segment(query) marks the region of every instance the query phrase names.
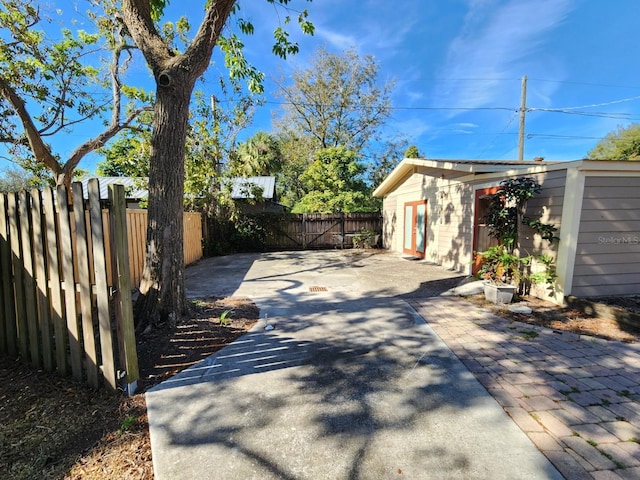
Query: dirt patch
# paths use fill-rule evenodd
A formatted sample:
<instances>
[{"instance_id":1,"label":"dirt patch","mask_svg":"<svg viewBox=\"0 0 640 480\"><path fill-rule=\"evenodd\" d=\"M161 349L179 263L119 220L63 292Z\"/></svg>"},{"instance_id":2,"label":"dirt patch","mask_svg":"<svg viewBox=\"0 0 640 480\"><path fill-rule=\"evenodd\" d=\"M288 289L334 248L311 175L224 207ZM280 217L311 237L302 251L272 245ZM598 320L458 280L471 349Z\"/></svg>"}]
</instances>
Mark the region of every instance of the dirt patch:
<instances>
[{"instance_id":1,"label":"dirt patch","mask_svg":"<svg viewBox=\"0 0 640 480\"><path fill-rule=\"evenodd\" d=\"M526 297L526 299L515 299L513 303L521 303L528 306L532 309L532 314L528 315L511 312L505 305L496 305L486 301L483 295L477 295L466 298L482 308L489 309L497 315L511 320L545 327L559 331L565 331L629 343L635 343L640 341L640 328L623 320L616 319L614 315L606 315L598 314L599 309L588 309L572 307L561 307L552 303L533 297ZM640 297L609 297L605 299L598 299L598 303L604 303L621 312L637 313L640 306Z\"/></svg>"},{"instance_id":2,"label":"dirt patch","mask_svg":"<svg viewBox=\"0 0 640 480\"><path fill-rule=\"evenodd\" d=\"M154 331L137 339L141 377L137 394L129 397L93 390L86 386L50 373L34 370L14 360L0 357L0 477L9 480L25 479L153 479L153 472L145 398L144 393L147 389L231 343L254 325L259 317L259 310L251 300L240 298L206 298L193 303L190 314L173 328Z\"/></svg>"}]
</instances>

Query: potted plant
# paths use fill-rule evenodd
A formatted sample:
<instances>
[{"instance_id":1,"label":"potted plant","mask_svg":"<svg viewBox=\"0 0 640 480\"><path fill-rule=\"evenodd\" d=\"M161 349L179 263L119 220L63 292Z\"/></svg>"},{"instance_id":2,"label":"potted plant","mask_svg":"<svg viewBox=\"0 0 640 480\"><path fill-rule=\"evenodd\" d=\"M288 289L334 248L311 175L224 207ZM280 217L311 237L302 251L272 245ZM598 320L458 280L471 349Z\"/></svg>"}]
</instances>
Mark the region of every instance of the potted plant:
<instances>
[{"instance_id":1,"label":"potted plant","mask_svg":"<svg viewBox=\"0 0 640 480\"><path fill-rule=\"evenodd\" d=\"M479 272L480 276L486 281L484 287L485 298L489 301L502 304L511 302L520 278L520 260L516 255L509 253L506 247L501 245L491 247L480 254L483 260L482 266Z\"/></svg>"},{"instance_id":2,"label":"potted plant","mask_svg":"<svg viewBox=\"0 0 640 480\"><path fill-rule=\"evenodd\" d=\"M527 293L532 284L545 282L552 286L555 280L555 274L552 257L544 254L539 256L525 255L520 244L522 226L527 226L544 239L552 243L556 227L534 220L525 216L527 201L542 190L536 179L525 177L503 180L491 201L486 217L490 235L499 241L499 245L478 253L484 261L479 273L487 282L485 297L495 303L510 303L517 288L521 294ZM535 265L536 269L531 268Z\"/></svg>"}]
</instances>

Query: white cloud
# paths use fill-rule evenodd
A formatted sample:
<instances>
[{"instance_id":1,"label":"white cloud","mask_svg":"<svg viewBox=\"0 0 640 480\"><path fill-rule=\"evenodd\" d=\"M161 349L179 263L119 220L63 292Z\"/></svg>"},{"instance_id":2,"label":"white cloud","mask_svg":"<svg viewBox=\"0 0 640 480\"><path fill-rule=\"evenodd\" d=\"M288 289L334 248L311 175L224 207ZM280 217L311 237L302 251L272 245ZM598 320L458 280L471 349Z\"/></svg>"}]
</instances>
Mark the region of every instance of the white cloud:
<instances>
[{"instance_id":1,"label":"white cloud","mask_svg":"<svg viewBox=\"0 0 640 480\"><path fill-rule=\"evenodd\" d=\"M411 118L407 117L400 120L397 120L390 122L393 128L410 139L415 139L428 132L431 131L431 125L420 118Z\"/></svg>"},{"instance_id":2,"label":"white cloud","mask_svg":"<svg viewBox=\"0 0 640 480\"><path fill-rule=\"evenodd\" d=\"M338 50L343 50L351 48L358 50L359 43L354 36L348 35L335 31L320 27L316 27L315 32L315 36L324 40L331 46Z\"/></svg>"},{"instance_id":3,"label":"white cloud","mask_svg":"<svg viewBox=\"0 0 640 480\"><path fill-rule=\"evenodd\" d=\"M516 79L528 72L522 71L526 61L531 61L530 57L541 52L541 48L551 32L563 22L573 7L573 0L513 0L508 2L485 0L471 0L463 28L449 46L445 63L441 71L441 79L435 89L434 103L450 106L476 107L492 105L497 101L505 98L505 78ZM472 81L458 81L454 79L476 79ZM508 100L513 96L510 90Z\"/></svg>"}]
</instances>

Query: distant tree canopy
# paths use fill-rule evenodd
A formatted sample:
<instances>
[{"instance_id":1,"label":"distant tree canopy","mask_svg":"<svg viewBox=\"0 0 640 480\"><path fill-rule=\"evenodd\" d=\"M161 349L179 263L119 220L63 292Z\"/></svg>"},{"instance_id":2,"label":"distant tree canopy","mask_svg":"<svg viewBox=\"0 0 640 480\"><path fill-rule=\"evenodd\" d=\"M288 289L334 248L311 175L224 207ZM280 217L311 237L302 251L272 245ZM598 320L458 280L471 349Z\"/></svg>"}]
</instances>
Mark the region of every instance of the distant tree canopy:
<instances>
[{"instance_id":1,"label":"distant tree canopy","mask_svg":"<svg viewBox=\"0 0 640 480\"><path fill-rule=\"evenodd\" d=\"M330 53L320 48L315 54L308 68L295 71L293 75L293 85L280 85L280 94L285 102L283 113L275 123L280 131L291 131L299 136L309 136L313 138L318 148L325 148L343 146L352 151L359 152L377 135L380 128L386 121L390 114L391 103L390 96L394 83L387 83L380 86L377 80L379 66L373 57L368 55L362 57L354 50L347 50L342 55Z\"/></svg>"},{"instance_id":2,"label":"distant tree canopy","mask_svg":"<svg viewBox=\"0 0 640 480\"><path fill-rule=\"evenodd\" d=\"M316 159L302 175L300 179L307 192L294 207L294 213L315 212L320 213L376 211L376 208L370 196L368 187L362 177L367 168L359 162L355 153L343 147L333 147L318 151Z\"/></svg>"},{"instance_id":3,"label":"distant tree canopy","mask_svg":"<svg viewBox=\"0 0 640 480\"><path fill-rule=\"evenodd\" d=\"M421 155L417 146L413 145L412 145L407 148L407 149L404 154L405 159L406 158L421 158Z\"/></svg>"},{"instance_id":4,"label":"distant tree canopy","mask_svg":"<svg viewBox=\"0 0 640 480\"><path fill-rule=\"evenodd\" d=\"M627 127L618 127L617 130L608 133L588 154L588 159L607 160L640 160L640 124L633 123Z\"/></svg>"},{"instance_id":5,"label":"distant tree canopy","mask_svg":"<svg viewBox=\"0 0 640 480\"><path fill-rule=\"evenodd\" d=\"M343 204L350 208L371 209L369 193L393 167L402 156L407 143L398 139L390 139L385 136L383 129L391 113L391 96L394 82L381 82L378 78L379 65L373 56L361 55L352 49L339 53L331 53L321 48L316 52L308 67L294 71L291 82L279 85L284 104L274 123L274 136L278 138L282 160L282 167L277 180L278 184L282 189L281 202L295 211L309 212L321 205L327 209L327 203L317 200L326 195L323 190L312 195L310 182L301 182L303 173L317 164L319 152L335 148L353 153L363 171L358 174L364 186L362 193ZM321 169L314 173L331 175L330 171ZM360 207L354 206L358 199L363 199ZM334 206L342 202L336 199Z\"/></svg>"},{"instance_id":6,"label":"distant tree canopy","mask_svg":"<svg viewBox=\"0 0 640 480\"><path fill-rule=\"evenodd\" d=\"M6 168L0 175L0 193L16 192L33 188L41 188L49 185L41 179L22 169L16 168Z\"/></svg>"},{"instance_id":7,"label":"distant tree canopy","mask_svg":"<svg viewBox=\"0 0 640 480\"><path fill-rule=\"evenodd\" d=\"M258 176L271 175L280 171L282 164L282 156L277 139L273 136L265 132L258 132L247 140L239 145L237 149L231 157L228 168L230 173L235 176Z\"/></svg>"}]
</instances>

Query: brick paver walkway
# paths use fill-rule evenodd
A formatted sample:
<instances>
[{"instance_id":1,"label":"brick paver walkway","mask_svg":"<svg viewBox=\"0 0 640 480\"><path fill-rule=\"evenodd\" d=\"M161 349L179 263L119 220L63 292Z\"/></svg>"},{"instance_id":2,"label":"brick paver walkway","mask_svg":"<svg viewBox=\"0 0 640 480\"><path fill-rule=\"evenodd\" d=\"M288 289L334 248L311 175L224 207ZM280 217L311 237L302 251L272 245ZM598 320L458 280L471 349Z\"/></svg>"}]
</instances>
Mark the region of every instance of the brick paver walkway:
<instances>
[{"instance_id":1,"label":"brick paver walkway","mask_svg":"<svg viewBox=\"0 0 640 480\"><path fill-rule=\"evenodd\" d=\"M562 333L522 323L512 322L494 315L458 298L436 297L410 300L411 304L502 406L507 413L567 479L640 479L640 345L609 341L568 333Z\"/></svg>"}]
</instances>

